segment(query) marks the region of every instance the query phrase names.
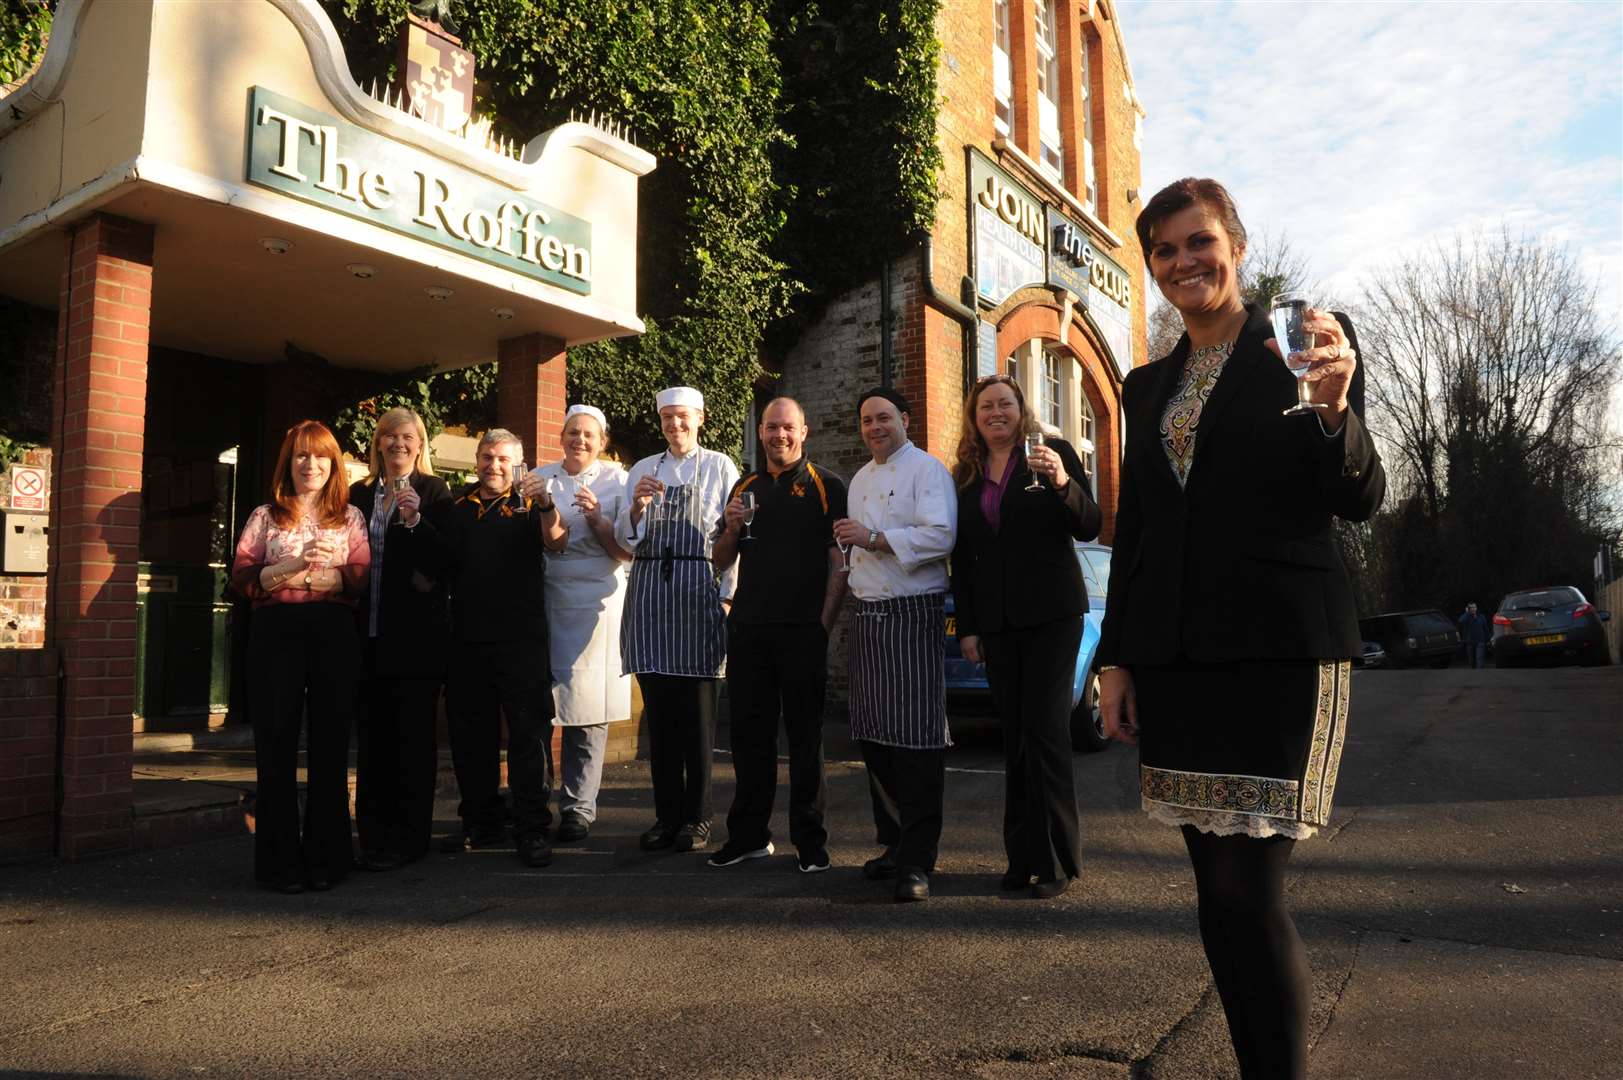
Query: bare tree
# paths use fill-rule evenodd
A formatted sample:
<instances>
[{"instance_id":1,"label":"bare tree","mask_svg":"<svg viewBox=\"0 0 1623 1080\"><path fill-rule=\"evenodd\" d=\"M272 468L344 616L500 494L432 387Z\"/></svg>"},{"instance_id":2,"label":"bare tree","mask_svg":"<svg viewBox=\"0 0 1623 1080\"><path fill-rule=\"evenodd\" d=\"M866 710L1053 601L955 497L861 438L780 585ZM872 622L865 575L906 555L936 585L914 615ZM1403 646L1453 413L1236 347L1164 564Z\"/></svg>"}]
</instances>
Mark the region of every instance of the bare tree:
<instances>
[{"instance_id":1,"label":"bare tree","mask_svg":"<svg viewBox=\"0 0 1623 1080\"><path fill-rule=\"evenodd\" d=\"M1403 534L1399 542L1387 544L1388 599L1392 604L1494 602L1499 592L1543 581L1578 581L1598 539L1617 529L1617 508L1607 499L1603 477L1620 443L1606 425L1610 393L1620 376L1620 344L1597 315L1594 289L1564 248L1504 232L1463 237L1386 269L1368 288L1357 313L1369 383L1371 424L1386 448L1393 487L1387 526Z\"/></svg>"}]
</instances>

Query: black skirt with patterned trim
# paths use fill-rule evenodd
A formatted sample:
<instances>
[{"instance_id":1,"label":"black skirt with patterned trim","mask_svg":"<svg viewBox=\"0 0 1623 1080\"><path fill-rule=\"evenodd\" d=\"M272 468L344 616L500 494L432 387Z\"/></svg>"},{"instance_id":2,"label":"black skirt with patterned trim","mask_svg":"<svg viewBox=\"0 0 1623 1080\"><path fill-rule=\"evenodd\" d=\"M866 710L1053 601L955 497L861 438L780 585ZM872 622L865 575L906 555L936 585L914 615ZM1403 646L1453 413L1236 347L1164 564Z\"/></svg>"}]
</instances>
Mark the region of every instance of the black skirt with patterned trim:
<instances>
[{"instance_id":1,"label":"black skirt with patterned trim","mask_svg":"<svg viewBox=\"0 0 1623 1080\"><path fill-rule=\"evenodd\" d=\"M1302 659L1132 667L1140 731L1140 777L1143 808L1156 820L1223 835L1282 836L1304 838L1328 823L1344 740L1349 698L1350 663L1343 660Z\"/></svg>"}]
</instances>

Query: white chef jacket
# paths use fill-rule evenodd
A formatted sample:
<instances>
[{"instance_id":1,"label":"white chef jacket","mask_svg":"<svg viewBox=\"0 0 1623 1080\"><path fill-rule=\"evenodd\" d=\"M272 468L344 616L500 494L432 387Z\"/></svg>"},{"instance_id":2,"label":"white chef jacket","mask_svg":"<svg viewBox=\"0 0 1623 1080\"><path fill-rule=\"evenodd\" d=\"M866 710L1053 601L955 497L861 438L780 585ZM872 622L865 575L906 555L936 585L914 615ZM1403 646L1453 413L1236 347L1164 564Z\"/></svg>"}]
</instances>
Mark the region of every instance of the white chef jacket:
<instances>
[{"instance_id":1,"label":"white chef jacket","mask_svg":"<svg viewBox=\"0 0 1623 1080\"><path fill-rule=\"evenodd\" d=\"M684 457L668 450L641 459L630 469L626 479L626 494L624 506L616 520L615 538L626 551L633 553L646 533L648 507L642 521L634 528L631 521L631 507L635 500L635 489L642 476L652 475L668 486L695 486L700 507L702 529L708 551L722 518L728 495L740 475L732 459L722 453L697 446ZM736 587L737 560L721 574L718 582L720 599L730 601Z\"/></svg>"},{"instance_id":2,"label":"white chef jacket","mask_svg":"<svg viewBox=\"0 0 1623 1080\"><path fill-rule=\"evenodd\" d=\"M857 471L848 488L848 515L869 529L883 533L894 554L852 547L849 587L858 600L879 600L912 595L946 592L948 585L948 560L956 539L957 498L949 471L938 460L907 440L883 465L871 460Z\"/></svg>"}]
</instances>

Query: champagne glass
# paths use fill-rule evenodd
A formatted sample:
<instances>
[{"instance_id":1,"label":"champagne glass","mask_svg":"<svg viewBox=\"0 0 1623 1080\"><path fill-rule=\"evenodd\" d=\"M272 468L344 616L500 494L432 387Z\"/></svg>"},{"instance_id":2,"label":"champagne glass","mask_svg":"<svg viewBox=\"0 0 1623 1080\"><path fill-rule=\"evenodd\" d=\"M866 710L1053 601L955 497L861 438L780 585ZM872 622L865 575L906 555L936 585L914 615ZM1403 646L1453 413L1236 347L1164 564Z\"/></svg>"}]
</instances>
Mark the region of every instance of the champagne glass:
<instances>
[{"instance_id":1,"label":"champagne glass","mask_svg":"<svg viewBox=\"0 0 1623 1080\"><path fill-rule=\"evenodd\" d=\"M513 474L512 483L512 494L517 497L519 506L522 510L524 504L524 496L521 489L522 482L528 474L528 466L522 459Z\"/></svg>"},{"instance_id":2,"label":"champagne glass","mask_svg":"<svg viewBox=\"0 0 1623 1080\"><path fill-rule=\"evenodd\" d=\"M1044 444L1044 434L1040 431L1029 431L1024 438L1024 446L1027 459L1028 468L1031 472L1031 480L1024 490L1029 491L1041 491L1043 486L1041 478L1031 466L1031 456L1034 450Z\"/></svg>"},{"instance_id":3,"label":"champagne glass","mask_svg":"<svg viewBox=\"0 0 1623 1080\"><path fill-rule=\"evenodd\" d=\"M752 539L751 527L757 508L755 492L745 491L739 496L743 509L743 518L745 529L742 539L747 540Z\"/></svg>"},{"instance_id":4,"label":"champagne glass","mask_svg":"<svg viewBox=\"0 0 1623 1080\"><path fill-rule=\"evenodd\" d=\"M1317 408L1326 408L1324 404L1310 401L1311 385L1304 378L1309 369L1309 365L1293 366L1288 359L1291 354L1305 351L1313 346L1312 335L1303 325L1306 311L1310 305L1304 293L1287 292L1274 295L1271 302L1270 316L1277 344L1288 369L1297 381L1297 404L1282 411L1282 415L1305 414Z\"/></svg>"},{"instance_id":5,"label":"champagne glass","mask_svg":"<svg viewBox=\"0 0 1623 1080\"><path fill-rule=\"evenodd\" d=\"M839 569L841 573L849 574L852 568L850 560L851 544L842 542L836 540L836 545L842 556L842 564Z\"/></svg>"}]
</instances>

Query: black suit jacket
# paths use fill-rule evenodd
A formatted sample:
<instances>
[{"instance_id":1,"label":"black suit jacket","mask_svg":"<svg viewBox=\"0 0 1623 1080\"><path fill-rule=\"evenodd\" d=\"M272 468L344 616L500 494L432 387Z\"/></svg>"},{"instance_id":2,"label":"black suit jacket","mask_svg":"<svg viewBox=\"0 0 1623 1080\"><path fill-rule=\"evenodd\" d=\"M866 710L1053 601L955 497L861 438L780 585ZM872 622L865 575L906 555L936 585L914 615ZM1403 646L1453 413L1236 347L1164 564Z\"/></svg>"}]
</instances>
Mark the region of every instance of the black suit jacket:
<instances>
[{"instance_id":1,"label":"black suit jacket","mask_svg":"<svg viewBox=\"0 0 1623 1080\"><path fill-rule=\"evenodd\" d=\"M1165 664L1181 657L1196 661L1354 657L1361 651L1354 597L1331 534L1331 518L1365 521L1378 509L1385 492L1384 471L1363 420L1363 355L1349 391L1350 408L1340 432L1328 438L1314 415L1281 416L1296 400L1295 379L1263 342L1273 337L1266 309L1248 304L1248 319L1199 419L1193 463L1186 487L1180 489L1161 442L1160 421L1190 350L1187 334L1169 356L1131 372L1124 385L1125 445L1106 613L1098 655L1101 664ZM1354 350L1358 345L1349 321L1337 314Z\"/></svg>"},{"instance_id":2,"label":"black suit jacket","mask_svg":"<svg viewBox=\"0 0 1623 1080\"><path fill-rule=\"evenodd\" d=\"M449 486L440 477L413 473L409 480L421 500L419 526L409 531L400 521L399 510L392 510L385 540L379 603L379 638L388 640L388 646L377 653L379 671L436 678L444 673L448 626L446 581L449 557L431 519L431 512L451 502ZM350 487L350 500L369 524L375 502L376 485L363 479ZM357 608L358 625L363 641L368 635L371 575L366 576L367 590Z\"/></svg>"},{"instance_id":3,"label":"black suit jacket","mask_svg":"<svg viewBox=\"0 0 1623 1080\"><path fill-rule=\"evenodd\" d=\"M1025 491L1031 475L1022 459L1015 468L1000 500L1000 529L995 533L981 511L982 478L958 490L958 532L951 560L952 584L959 637L1030 627L1086 613L1089 602L1072 541L1096 538L1101 522L1101 511L1089 492L1080 459L1069 444L1056 438L1046 444L1058 453L1071 480L1062 494L1045 485L1041 491Z\"/></svg>"}]
</instances>

